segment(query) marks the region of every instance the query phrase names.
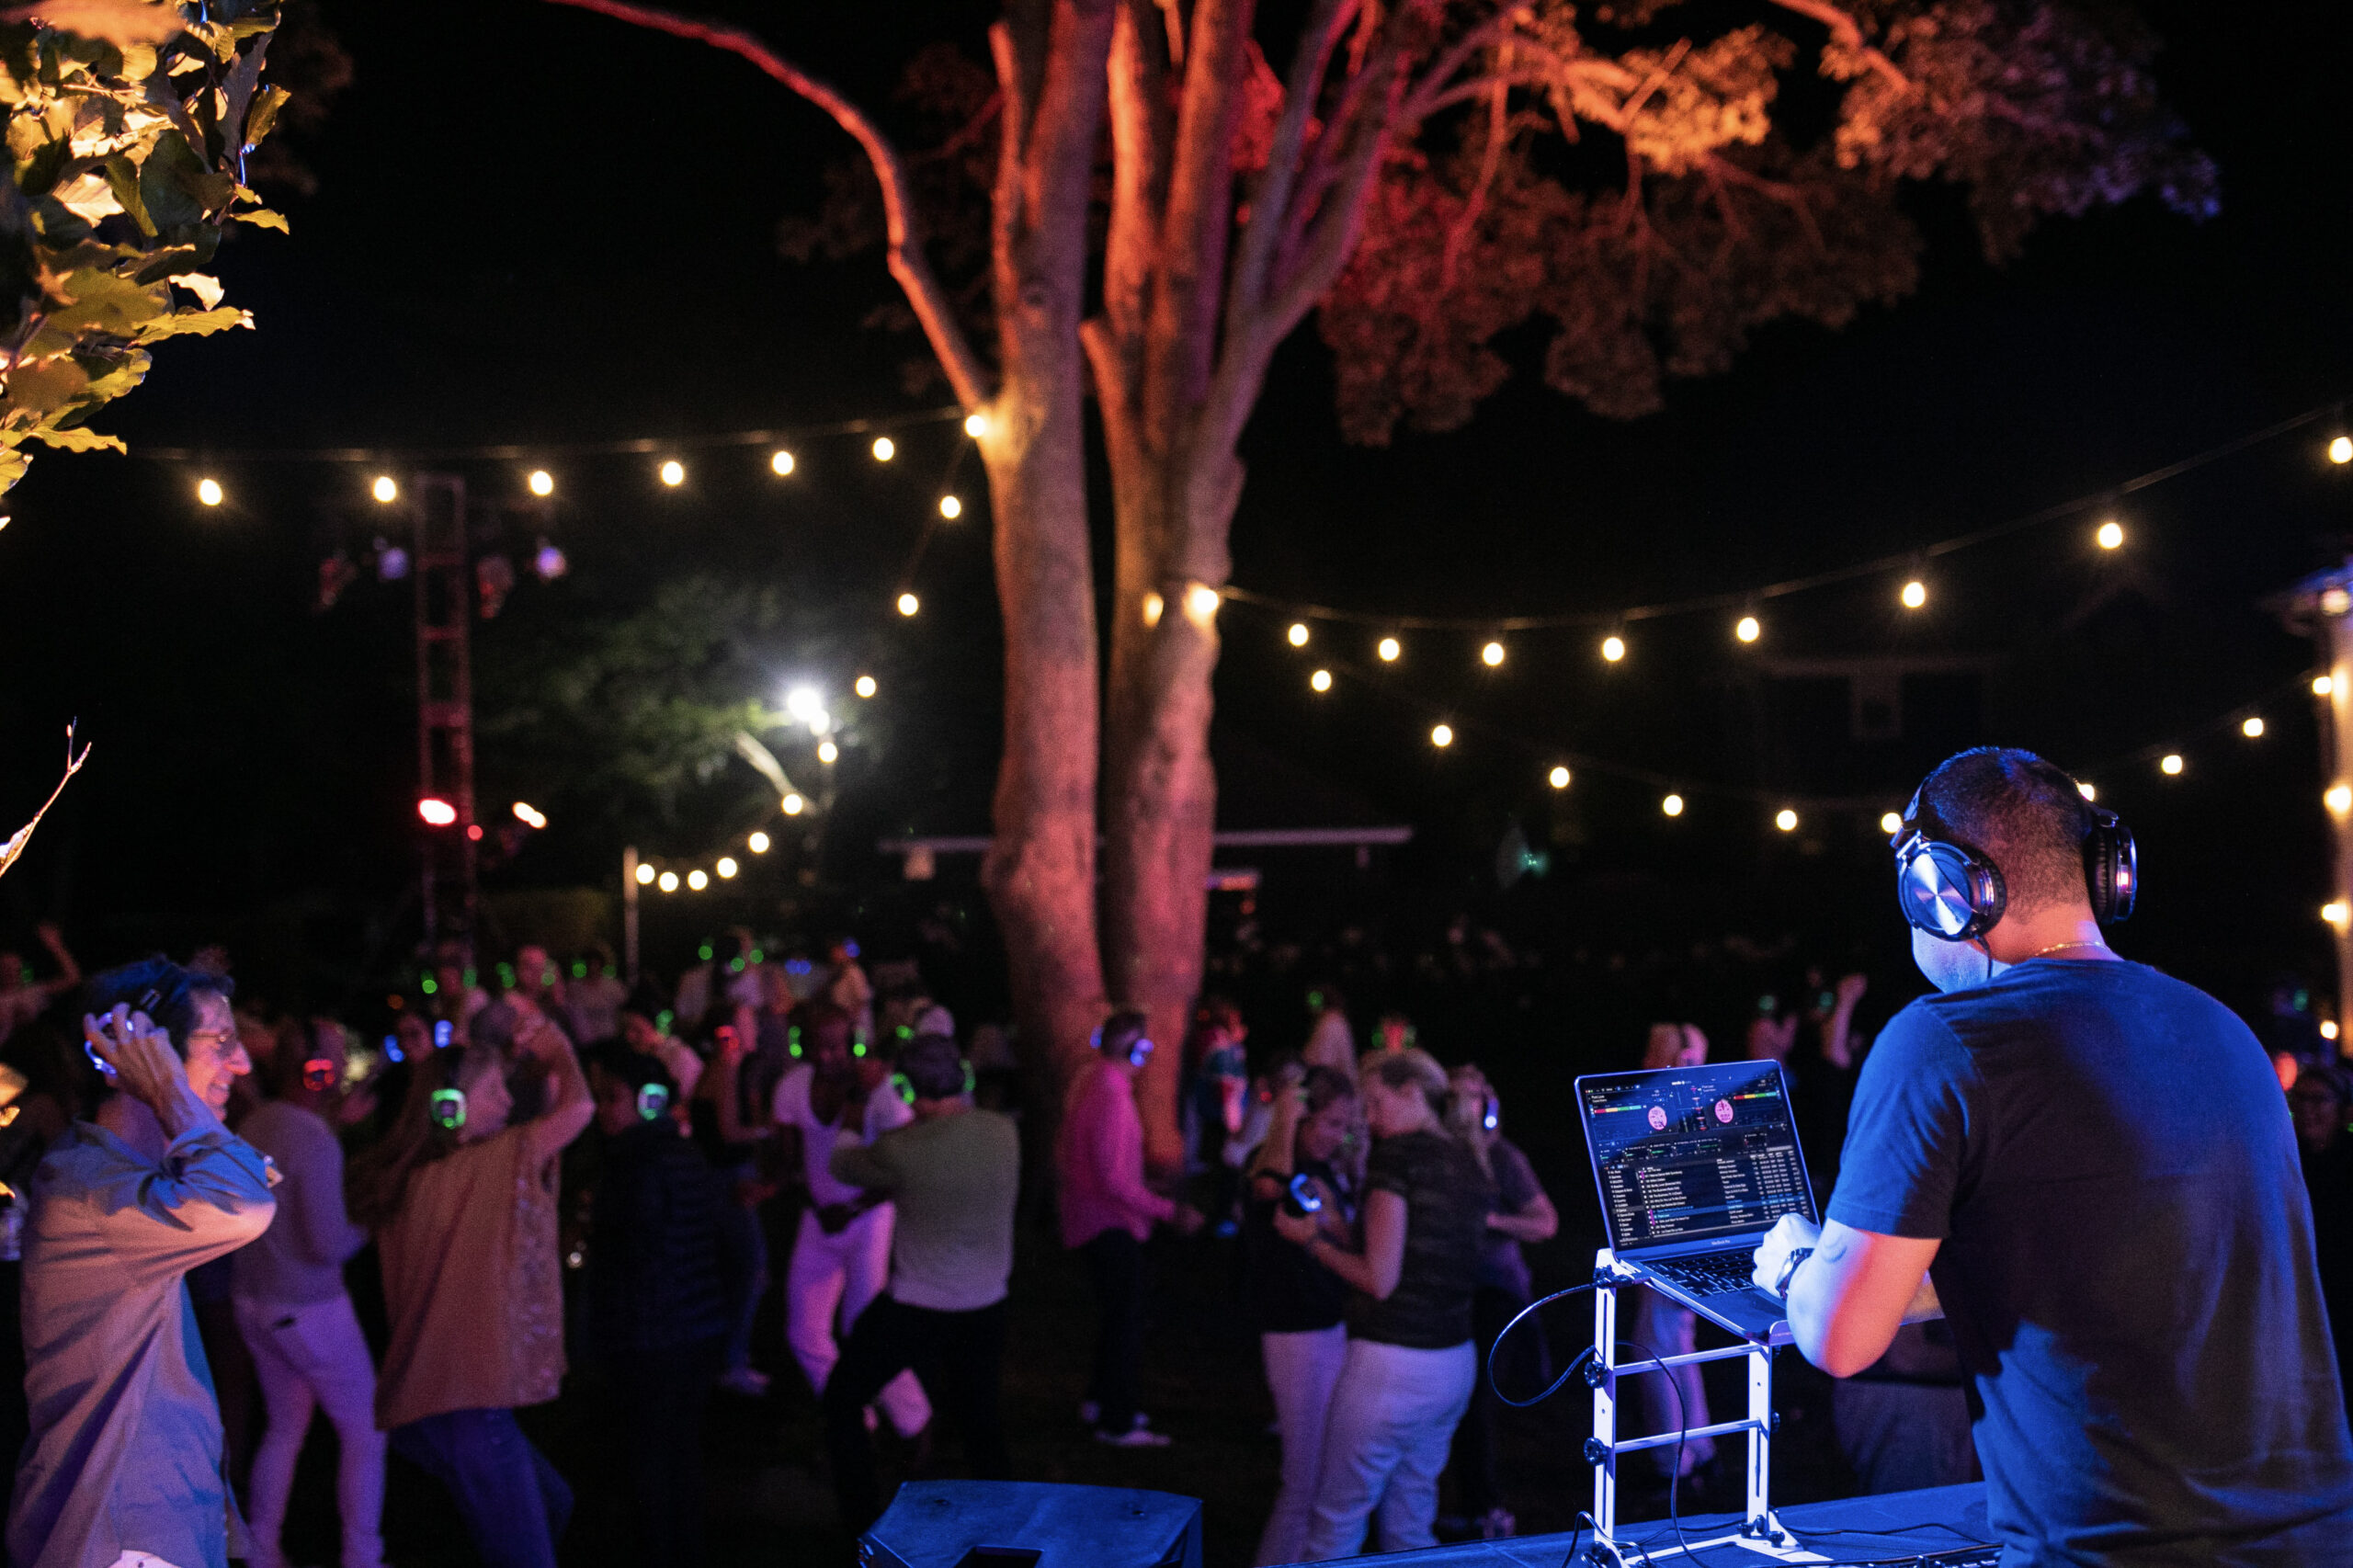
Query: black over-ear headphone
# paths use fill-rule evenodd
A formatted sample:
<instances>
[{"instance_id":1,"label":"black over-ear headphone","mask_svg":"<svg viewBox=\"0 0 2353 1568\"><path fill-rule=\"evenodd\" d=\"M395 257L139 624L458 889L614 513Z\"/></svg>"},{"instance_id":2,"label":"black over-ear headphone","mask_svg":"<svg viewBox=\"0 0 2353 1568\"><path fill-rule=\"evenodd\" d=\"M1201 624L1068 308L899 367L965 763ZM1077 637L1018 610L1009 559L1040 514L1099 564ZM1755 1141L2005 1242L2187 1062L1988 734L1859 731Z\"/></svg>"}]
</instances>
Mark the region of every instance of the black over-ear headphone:
<instances>
[{"instance_id":1,"label":"black over-ear headphone","mask_svg":"<svg viewBox=\"0 0 2353 1568\"><path fill-rule=\"evenodd\" d=\"M1920 792L1916 790L1894 837L1899 905L1908 925L1943 941L1974 941L1997 925L2006 909L2006 889L1998 868L1977 848L1947 835L1941 823L1923 811ZM2063 787L2082 807L2082 851L2091 909L2100 924L2113 924L2129 919L2137 900L2137 850L2132 835L2114 812L2085 800L2075 779L2045 763L2047 780Z\"/></svg>"}]
</instances>

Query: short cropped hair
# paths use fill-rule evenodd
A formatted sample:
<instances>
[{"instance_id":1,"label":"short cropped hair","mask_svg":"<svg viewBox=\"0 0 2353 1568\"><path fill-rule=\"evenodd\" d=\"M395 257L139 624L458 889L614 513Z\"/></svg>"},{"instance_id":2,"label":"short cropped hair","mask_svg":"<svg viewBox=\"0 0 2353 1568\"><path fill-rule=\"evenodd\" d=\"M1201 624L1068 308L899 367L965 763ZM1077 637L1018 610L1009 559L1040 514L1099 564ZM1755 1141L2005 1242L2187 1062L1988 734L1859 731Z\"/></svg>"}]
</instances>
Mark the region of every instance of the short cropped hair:
<instances>
[{"instance_id":1,"label":"short cropped hair","mask_svg":"<svg viewBox=\"0 0 2353 1568\"><path fill-rule=\"evenodd\" d=\"M2083 847L2096 823L2091 809L2070 775L2033 753L2017 748L1979 747L1959 753L1938 766L1920 787L1911 824L1931 838L1942 838L1966 846L1992 860L2001 873L2011 910L2029 910L2086 902L2089 897Z\"/></svg>"},{"instance_id":2,"label":"short cropped hair","mask_svg":"<svg viewBox=\"0 0 2353 1568\"><path fill-rule=\"evenodd\" d=\"M1121 1010L1113 1013L1102 1025L1099 1033L1099 1048L1104 1056L1124 1058L1129 1054L1133 1044L1148 1033L1149 1026L1146 1015L1138 1010Z\"/></svg>"},{"instance_id":3,"label":"short cropped hair","mask_svg":"<svg viewBox=\"0 0 2353 1568\"><path fill-rule=\"evenodd\" d=\"M158 954L144 960L108 970L91 977L85 986L85 1011L102 1016L119 1004L144 1014L168 1034L173 1051L184 1061L188 1052L188 1038L199 1026L198 998L208 993L227 1001L234 996L234 982L226 975L183 967Z\"/></svg>"},{"instance_id":4,"label":"short cropped hair","mask_svg":"<svg viewBox=\"0 0 2353 1568\"><path fill-rule=\"evenodd\" d=\"M919 1097L938 1100L951 1099L966 1091L967 1068L952 1037L931 1032L916 1035L902 1051L898 1069Z\"/></svg>"}]
</instances>

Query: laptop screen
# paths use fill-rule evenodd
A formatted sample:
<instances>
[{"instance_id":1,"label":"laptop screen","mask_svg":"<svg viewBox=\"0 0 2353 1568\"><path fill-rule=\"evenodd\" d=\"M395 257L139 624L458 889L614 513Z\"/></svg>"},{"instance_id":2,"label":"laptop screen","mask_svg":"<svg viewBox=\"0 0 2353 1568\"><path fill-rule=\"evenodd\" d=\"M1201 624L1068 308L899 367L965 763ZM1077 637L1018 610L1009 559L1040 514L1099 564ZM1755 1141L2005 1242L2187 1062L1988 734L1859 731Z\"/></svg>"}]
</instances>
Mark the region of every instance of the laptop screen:
<instances>
[{"instance_id":1,"label":"laptop screen","mask_svg":"<svg viewBox=\"0 0 2353 1568\"><path fill-rule=\"evenodd\" d=\"M1816 1218L1797 1141L1782 1072L1775 1062L1741 1062L1582 1077L1577 1081L1582 1115L1613 1247L1622 1251L1669 1243L1700 1242L1733 1234L1763 1232L1786 1212Z\"/></svg>"}]
</instances>

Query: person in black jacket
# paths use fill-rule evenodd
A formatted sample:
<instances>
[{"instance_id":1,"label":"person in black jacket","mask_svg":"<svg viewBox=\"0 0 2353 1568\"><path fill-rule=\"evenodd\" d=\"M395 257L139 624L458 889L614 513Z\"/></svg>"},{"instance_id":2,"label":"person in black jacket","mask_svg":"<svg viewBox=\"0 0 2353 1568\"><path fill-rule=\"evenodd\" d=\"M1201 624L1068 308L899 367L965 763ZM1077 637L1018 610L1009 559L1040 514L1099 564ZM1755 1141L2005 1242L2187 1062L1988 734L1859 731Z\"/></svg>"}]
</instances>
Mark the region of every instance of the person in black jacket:
<instances>
[{"instance_id":1,"label":"person in black jacket","mask_svg":"<svg viewBox=\"0 0 2353 1568\"><path fill-rule=\"evenodd\" d=\"M608 1381L623 1407L617 1430L623 1445L641 1542L632 1561L651 1568L690 1568L702 1561L701 1438L707 1402L724 1357L728 1322L721 1241L722 1179L684 1133L673 1112L676 1088L657 1058L615 1046L596 1057L590 1076L603 1142L601 1166L592 1201L586 1267L589 1330Z\"/></svg>"}]
</instances>

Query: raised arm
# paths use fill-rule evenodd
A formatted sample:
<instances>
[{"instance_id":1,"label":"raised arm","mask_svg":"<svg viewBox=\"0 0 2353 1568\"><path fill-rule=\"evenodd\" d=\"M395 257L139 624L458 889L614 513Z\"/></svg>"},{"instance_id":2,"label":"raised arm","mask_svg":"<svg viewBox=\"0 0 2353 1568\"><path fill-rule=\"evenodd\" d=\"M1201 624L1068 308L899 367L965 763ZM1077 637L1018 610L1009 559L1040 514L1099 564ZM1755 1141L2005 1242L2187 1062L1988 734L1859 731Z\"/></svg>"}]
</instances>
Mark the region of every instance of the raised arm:
<instances>
[{"instance_id":1,"label":"raised arm","mask_svg":"<svg viewBox=\"0 0 2353 1568\"><path fill-rule=\"evenodd\" d=\"M44 990L52 996L63 994L82 983L83 974L74 957L64 944L60 928L53 922L42 921L38 926L35 933L60 967L56 979L43 983Z\"/></svg>"},{"instance_id":2,"label":"raised arm","mask_svg":"<svg viewBox=\"0 0 2353 1568\"><path fill-rule=\"evenodd\" d=\"M525 1126L534 1170L543 1165L583 1132L594 1116L594 1102L570 1040L560 1027L534 1009L518 1028L516 1046L521 1053L545 1067L551 1087L550 1100L542 1113Z\"/></svg>"}]
</instances>

